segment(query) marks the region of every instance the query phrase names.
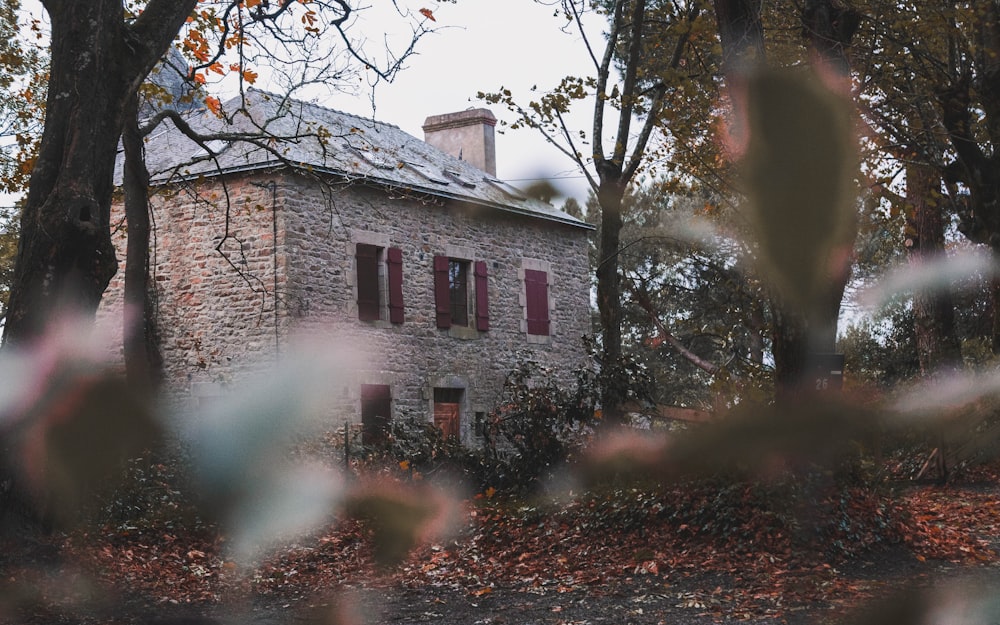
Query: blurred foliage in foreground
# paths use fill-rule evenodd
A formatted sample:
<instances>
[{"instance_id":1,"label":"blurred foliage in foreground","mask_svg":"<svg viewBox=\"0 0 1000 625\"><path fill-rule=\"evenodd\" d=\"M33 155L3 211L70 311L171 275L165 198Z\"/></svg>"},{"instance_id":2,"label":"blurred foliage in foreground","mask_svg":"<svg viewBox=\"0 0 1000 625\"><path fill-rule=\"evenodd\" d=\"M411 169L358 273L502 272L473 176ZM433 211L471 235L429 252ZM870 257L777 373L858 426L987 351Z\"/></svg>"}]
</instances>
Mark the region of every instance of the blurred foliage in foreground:
<instances>
[{"instance_id":1,"label":"blurred foliage in foreground","mask_svg":"<svg viewBox=\"0 0 1000 625\"><path fill-rule=\"evenodd\" d=\"M350 359L336 344L312 339L309 351L290 350L279 366L232 388L230 396L193 413L175 410L153 397L138 396L102 357L106 350L87 325L66 320L28 351L6 350L0 357L0 440L4 464L0 507L13 539L35 539L44 531L83 532L106 526L162 530L192 524L218 536L234 574L249 575L262 560L336 520L353 519L371 530L376 564L390 568L431 536L447 536L463 503L487 500L522 511L522 502L583 500L593 504L592 523L613 530L666 521L684 535L720 537L751 551L778 535L790 540L787 549L847 558L901 538L890 476L905 458L938 449L938 476L994 455L1000 431L994 424L1000 372L953 370L914 384L857 396L814 391L808 384L788 388L778 403L748 392L719 410L708 423L671 428L654 415L646 368L627 361L606 363L600 375L582 369L571 386L527 360L510 375L504 396L482 427L483 446L465 449L418 422L399 424L389 445L352 470L296 449L305 441L328 436L330 380L347 379ZM813 187L795 179L781 189L799 150L823 149L792 135L766 106L758 121L764 125L750 154L761 161L746 170L756 194L756 254L790 307L814 321L820 319L817 281L843 264L840 224L855 207L842 197L842 157L830 202L808 202ZM653 414L643 427L612 427L598 418L597 398L607 395L603 379L628 380L630 388L613 390ZM922 622L928 611L943 610L960 617L998 612L969 587L968 594L907 609L895 622ZM923 269L890 277L874 290L878 305L899 292L949 280L947 272ZM790 98L775 110L784 111L798 90L783 78L769 96ZM806 209L839 212L813 222ZM798 120L808 129L825 129L823 119ZM803 233L796 224L813 224Z\"/></svg>"},{"instance_id":2,"label":"blurred foliage in foreground","mask_svg":"<svg viewBox=\"0 0 1000 625\"><path fill-rule=\"evenodd\" d=\"M962 415L990 414L993 404L983 397L1000 388L1000 375L952 379L865 404L817 394L780 407L744 405L707 423L678 426L653 419L641 427L610 429L595 418L593 398L598 397L600 377L583 372L568 390L530 360L511 374L506 395L486 425L486 445L476 449L462 448L429 428L400 426L386 449L369 451L346 470L336 448L324 463L317 454L300 452L303 439L322 438L327 380L341 373L335 347L314 342L315 351L289 356L278 369L234 389L230 397L193 416L166 411L151 397L132 397L85 328L67 324L31 353L6 352L0 361L5 379L15 382L2 395L4 467L21 490L5 492L4 515L11 520L17 507L56 531L78 534L107 531L169 537L183 530L215 536L234 575L252 576L257 565L331 523L355 519L371 532L376 563L387 570L404 560L412 549L456 532L457 510L477 500L486 512L523 518L526 510L577 509L574 521L599 532L651 532L664 525L690 540L716 539L752 552L756 549L837 562L868 555L882 545L905 541L907 511L895 499L893 478L913 476L902 459L926 455L928 436L943 432L942 413L958 428ZM969 440L986 440L987 421L979 419ZM989 457L995 446L985 444L968 462ZM23 539L36 534L22 527L7 535ZM990 607L971 594L967 606Z\"/></svg>"}]
</instances>

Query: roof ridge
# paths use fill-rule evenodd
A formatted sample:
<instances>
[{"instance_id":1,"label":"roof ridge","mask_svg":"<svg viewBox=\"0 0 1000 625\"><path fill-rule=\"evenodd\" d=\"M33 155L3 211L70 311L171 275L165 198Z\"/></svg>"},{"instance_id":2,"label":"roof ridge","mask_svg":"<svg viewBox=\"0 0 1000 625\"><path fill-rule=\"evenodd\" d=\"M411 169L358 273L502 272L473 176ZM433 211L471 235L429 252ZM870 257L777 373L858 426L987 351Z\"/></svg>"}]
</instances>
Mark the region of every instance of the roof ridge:
<instances>
[{"instance_id":1,"label":"roof ridge","mask_svg":"<svg viewBox=\"0 0 1000 625\"><path fill-rule=\"evenodd\" d=\"M310 107L331 113L350 118L356 119L376 125L402 130L398 125L388 122L376 119L372 110L372 117L363 116L344 111L317 103L271 92L257 87L249 86L246 90L246 94L259 94L264 97L279 101L284 100L306 107ZM227 100L227 104L241 97L239 93Z\"/></svg>"}]
</instances>

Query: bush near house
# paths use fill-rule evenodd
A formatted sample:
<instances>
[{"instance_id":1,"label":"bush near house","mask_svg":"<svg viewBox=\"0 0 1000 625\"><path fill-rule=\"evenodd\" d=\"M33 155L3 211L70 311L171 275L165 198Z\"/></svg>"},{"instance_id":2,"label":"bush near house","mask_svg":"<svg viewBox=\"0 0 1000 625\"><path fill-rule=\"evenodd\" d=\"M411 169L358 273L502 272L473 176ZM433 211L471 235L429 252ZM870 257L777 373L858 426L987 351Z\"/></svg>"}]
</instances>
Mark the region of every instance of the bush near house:
<instances>
[{"instance_id":1,"label":"bush near house","mask_svg":"<svg viewBox=\"0 0 1000 625\"><path fill-rule=\"evenodd\" d=\"M601 387L608 377L592 368L579 367L569 376L560 376L558 372L522 353L515 367L506 375L501 397L482 425L479 446L471 448L463 447L457 440L446 438L432 423L412 418L394 422L388 446L374 458L387 458L423 476L446 468L463 476L476 491L517 495L532 494L581 456L601 422L600 403ZM625 357L619 367L627 372L630 383L621 393L628 398L648 398L650 380L640 363ZM587 344L593 354L593 344Z\"/></svg>"}]
</instances>

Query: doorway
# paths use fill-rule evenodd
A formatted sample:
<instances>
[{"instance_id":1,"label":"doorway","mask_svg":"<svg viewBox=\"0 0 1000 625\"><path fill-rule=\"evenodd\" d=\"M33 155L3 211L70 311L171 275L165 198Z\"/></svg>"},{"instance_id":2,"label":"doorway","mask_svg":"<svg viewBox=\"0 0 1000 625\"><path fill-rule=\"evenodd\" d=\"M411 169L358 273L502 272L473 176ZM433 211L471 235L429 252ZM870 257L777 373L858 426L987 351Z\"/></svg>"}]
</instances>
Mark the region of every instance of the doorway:
<instances>
[{"instance_id":1,"label":"doorway","mask_svg":"<svg viewBox=\"0 0 1000 625\"><path fill-rule=\"evenodd\" d=\"M458 388L434 388L434 423L442 432L445 438L455 437L460 439L461 405L464 389Z\"/></svg>"}]
</instances>

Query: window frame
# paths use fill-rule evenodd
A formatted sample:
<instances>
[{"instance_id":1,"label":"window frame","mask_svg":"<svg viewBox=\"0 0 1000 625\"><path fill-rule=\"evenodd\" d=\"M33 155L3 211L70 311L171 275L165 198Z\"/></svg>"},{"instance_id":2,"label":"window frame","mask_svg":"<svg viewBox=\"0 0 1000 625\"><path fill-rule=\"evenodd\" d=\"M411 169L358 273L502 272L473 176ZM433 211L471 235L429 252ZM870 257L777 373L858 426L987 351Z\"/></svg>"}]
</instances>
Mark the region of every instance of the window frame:
<instances>
[{"instance_id":1,"label":"window frame","mask_svg":"<svg viewBox=\"0 0 1000 625\"><path fill-rule=\"evenodd\" d=\"M536 259L523 259L518 272L520 283L519 303L522 311L520 328L528 343L539 344L549 344L556 332L556 325L554 320L555 304L553 294L554 279L550 262Z\"/></svg>"},{"instance_id":2,"label":"window frame","mask_svg":"<svg viewBox=\"0 0 1000 625\"><path fill-rule=\"evenodd\" d=\"M449 330L455 335L467 338L471 338L489 330L489 275L487 262L474 259L472 254L465 251L457 253L452 252L433 256L435 310L436 314L436 327ZM460 267L465 281L463 287L455 289L453 267ZM459 291L464 302L464 315L456 315L457 304L454 297L455 291Z\"/></svg>"},{"instance_id":3,"label":"window frame","mask_svg":"<svg viewBox=\"0 0 1000 625\"><path fill-rule=\"evenodd\" d=\"M470 298L473 289L470 289L469 278L471 267L470 261L448 257L449 298L450 306L450 316L452 325L463 327L470 327L470 307Z\"/></svg>"},{"instance_id":4,"label":"window frame","mask_svg":"<svg viewBox=\"0 0 1000 625\"><path fill-rule=\"evenodd\" d=\"M376 245L365 243L357 243L355 247L355 276L357 316L360 321L380 321L383 317L384 292L383 285L384 281L382 267L384 263L384 248Z\"/></svg>"},{"instance_id":5,"label":"window frame","mask_svg":"<svg viewBox=\"0 0 1000 625\"><path fill-rule=\"evenodd\" d=\"M366 231L354 231L347 250L354 263L353 271L348 273L353 291L353 300L351 304L355 318L362 322L376 325L385 324L399 325L405 323L405 304L403 288L403 255L402 248L391 246L388 236ZM376 282L374 291L370 288L373 278ZM370 263L368 267L362 270L363 263Z\"/></svg>"}]
</instances>

